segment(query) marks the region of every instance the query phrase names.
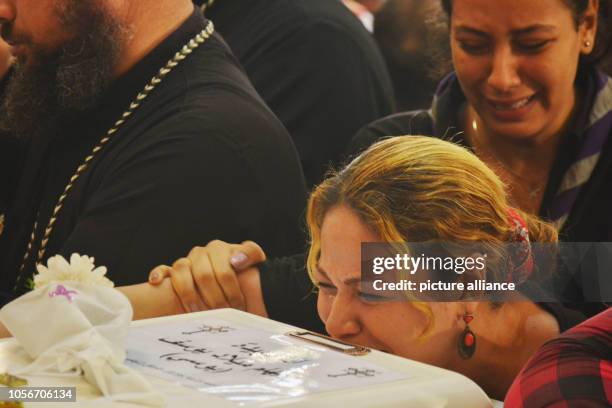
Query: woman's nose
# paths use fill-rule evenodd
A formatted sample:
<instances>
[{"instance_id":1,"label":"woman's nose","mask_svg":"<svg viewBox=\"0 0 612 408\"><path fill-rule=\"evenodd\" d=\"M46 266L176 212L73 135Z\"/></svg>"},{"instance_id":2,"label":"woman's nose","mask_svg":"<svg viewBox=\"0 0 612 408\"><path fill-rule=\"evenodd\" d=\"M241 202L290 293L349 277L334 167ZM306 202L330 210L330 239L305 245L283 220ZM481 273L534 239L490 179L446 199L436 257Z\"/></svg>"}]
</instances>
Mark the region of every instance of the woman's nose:
<instances>
[{"instance_id":1,"label":"woman's nose","mask_svg":"<svg viewBox=\"0 0 612 408\"><path fill-rule=\"evenodd\" d=\"M518 62L517 58L513 53L510 45L501 47L495 51L492 57L490 72L487 82L488 86L496 93L502 94L507 93L520 84L521 80L518 71Z\"/></svg>"},{"instance_id":2,"label":"woman's nose","mask_svg":"<svg viewBox=\"0 0 612 408\"><path fill-rule=\"evenodd\" d=\"M338 296L334 300L330 310L330 312L325 322L325 326L327 331L330 336L340 339L345 339L359 334L361 330L361 326L359 319L358 312L355 307L351 307L351 302Z\"/></svg>"}]
</instances>

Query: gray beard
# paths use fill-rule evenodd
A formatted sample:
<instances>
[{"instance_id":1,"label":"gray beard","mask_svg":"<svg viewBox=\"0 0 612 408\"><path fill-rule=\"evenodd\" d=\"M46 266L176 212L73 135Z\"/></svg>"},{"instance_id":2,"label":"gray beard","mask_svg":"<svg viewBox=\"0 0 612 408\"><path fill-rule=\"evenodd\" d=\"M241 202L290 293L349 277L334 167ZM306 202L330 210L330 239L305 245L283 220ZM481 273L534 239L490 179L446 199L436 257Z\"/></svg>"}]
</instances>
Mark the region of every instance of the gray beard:
<instances>
[{"instance_id":1,"label":"gray beard","mask_svg":"<svg viewBox=\"0 0 612 408\"><path fill-rule=\"evenodd\" d=\"M28 138L55 133L60 121L70 121L90 110L97 104L113 78L113 73L120 55L126 30L101 8L96 0L70 0L62 11L62 23L74 33L73 39L61 46L59 50L52 53L36 50L32 53L31 61L26 64L16 63L4 93L4 97L0 106L0 130L17 137Z\"/></svg>"}]
</instances>

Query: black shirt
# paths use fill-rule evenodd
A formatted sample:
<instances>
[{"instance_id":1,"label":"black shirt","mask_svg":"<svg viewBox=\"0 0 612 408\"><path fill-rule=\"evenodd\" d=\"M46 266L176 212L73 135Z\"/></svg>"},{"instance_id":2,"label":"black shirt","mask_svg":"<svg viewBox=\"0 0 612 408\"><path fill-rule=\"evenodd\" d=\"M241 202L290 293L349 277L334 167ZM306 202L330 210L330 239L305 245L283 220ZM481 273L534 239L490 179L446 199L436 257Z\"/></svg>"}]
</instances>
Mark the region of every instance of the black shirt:
<instances>
[{"instance_id":1,"label":"black shirt","mask_svg":"<svg viewBox=\"0 0 612 408\"><path fill-rule=\"evenodd\" d=\"M231 242L253 239L275 255L293 253L303 248L303 235L300 228L306 192L297 154L285 129L259 97L221 37L215 34L169 73L97 155L71 189L51 234L45 258L58 253L67 257L75 252L96 257L96 264L108 266L108 275L118 286L146 281L149 270L159 264L168 264L187 253L192 247L218 238ZM39 249L41 236L59 197L75 170L150 80L180 48L205 27L207 22L198 9L184 24L110 87L97 107L74 122L65 124L57 134L32 140L0 138L0 151L12 159L12 171L4 168L0 180L0 202L7 215L5 229L0 239L0 269L3 274L2 289L5 294L11 293L38 210L40 214L33 254ZM34 270L34 259L30 256L23 276L30 277Z\"/></svg>"},{"instance_id":2,"label":"black shirt","mask_svg":"<svg viewBox=\"0 0 612 408\"><path fill-rule=\"evenodd\" d=\"M298 149L308 186L318 185L332 162L336 166L341 160L351 138L360 127L393 111L393 91L384 61L374 41L364 27L339 0L218 0L205 13L215 24L245 68L257 91L288 129Z\"/></svg>"}]
</instances>

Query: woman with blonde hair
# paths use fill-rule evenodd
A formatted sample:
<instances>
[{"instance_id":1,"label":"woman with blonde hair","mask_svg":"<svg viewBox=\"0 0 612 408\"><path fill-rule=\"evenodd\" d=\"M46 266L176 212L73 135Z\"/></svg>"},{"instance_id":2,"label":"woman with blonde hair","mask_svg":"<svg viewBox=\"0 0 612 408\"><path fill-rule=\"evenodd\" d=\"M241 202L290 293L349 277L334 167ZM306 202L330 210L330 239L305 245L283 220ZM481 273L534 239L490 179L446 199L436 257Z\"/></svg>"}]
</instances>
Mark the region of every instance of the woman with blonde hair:
<instances>
[{"instance_id":1,"label":"woman with blonde hair","mask_svg":"<svg viewBox=\"0 0 612 408\"><path fill-rule=\"evenodd\" d=\"M309 200L307 218L311 241L307 264L308 273L318 290L317 310L328 334L336 338L460 372L476 381L490 396L501 399L514 378L531 354L544 343L581 320L579 315L554 304L534 303L520 292L521 285L535 273L529 241L556 242L554 227L509 206L503 184L497 176L475 156L460 146L433 138L416 136L408 138L391 138L375 144L341 171L333 175L316 188ZM485 244L488 253L505 254L487 260L486 269L475 273L490 282L516 281L519 289L507 292L495 301L476 301L429 302L407 297L403 302L367 291L361 275L361 245L365 242L390 243L440 241ZM241 259L256 262L258 250L250 244L246 246L217 243L193 250L187 258L177 261L171 275L177 293L190 292L184 285L197 285L202 292L211 290L211 281L224 282L228 271ZM240 284L245 296L247 310L265 314L261 293L252 297L253 285L242 278ZM304 271L297 259L278 259L262 264L261 279L273 268L289 273L292 267ZM509 249L508 243L515 243L527 250L520 253ZM475 274L465 272L456 281L469 281ZM163 275L170 271L168 267L158 267L155 273ZM210 301L215 296L204 295L204 302ZM192 294L198 297L198 288Z\"/></svg>"}]
</instances>

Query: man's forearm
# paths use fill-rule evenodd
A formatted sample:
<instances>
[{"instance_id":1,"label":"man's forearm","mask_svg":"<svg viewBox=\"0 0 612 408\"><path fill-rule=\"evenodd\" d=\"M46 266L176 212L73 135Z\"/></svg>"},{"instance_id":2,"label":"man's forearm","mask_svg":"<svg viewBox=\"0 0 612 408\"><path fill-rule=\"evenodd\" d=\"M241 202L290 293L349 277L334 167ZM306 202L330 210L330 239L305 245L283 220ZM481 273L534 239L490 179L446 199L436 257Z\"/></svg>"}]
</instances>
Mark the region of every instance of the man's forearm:
<instances>
[{"instance_id":1,"label":"man's forearm","mask_svg":"<svg viewBox=\"0 0 612 408\"><path fill-rule=\"evenodd\" d=\"M121 291L129 300L132 305L134 312L133 320L185 313L180 301L173 289L170 279L164 279L160 285L156 286L145 283L127 286L117 287L117 290Z\"/></svg>"}]
</instances>

